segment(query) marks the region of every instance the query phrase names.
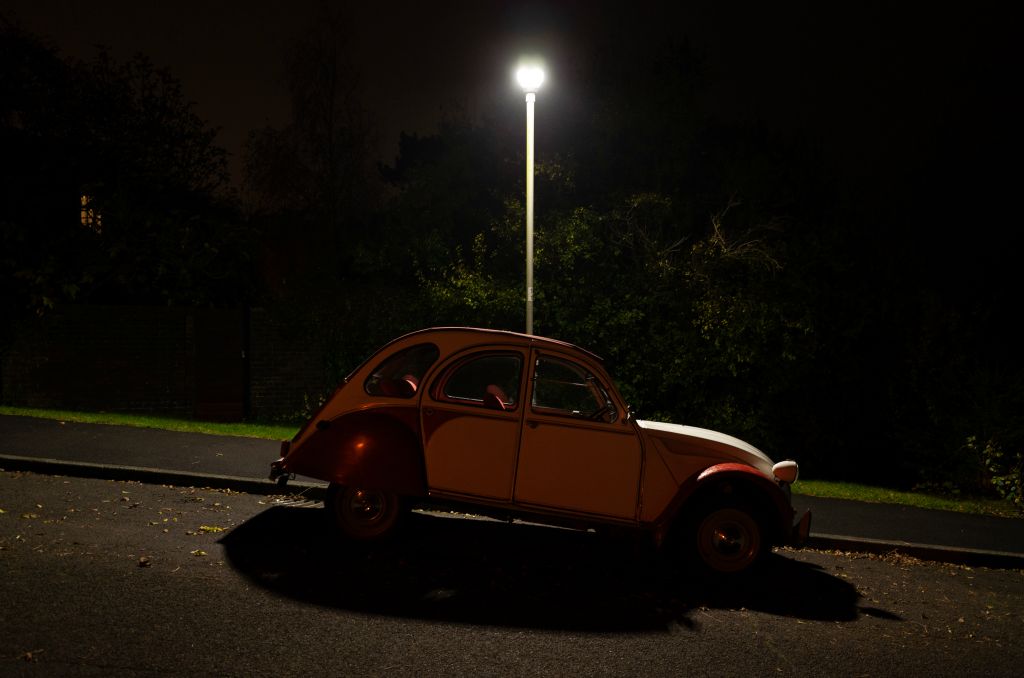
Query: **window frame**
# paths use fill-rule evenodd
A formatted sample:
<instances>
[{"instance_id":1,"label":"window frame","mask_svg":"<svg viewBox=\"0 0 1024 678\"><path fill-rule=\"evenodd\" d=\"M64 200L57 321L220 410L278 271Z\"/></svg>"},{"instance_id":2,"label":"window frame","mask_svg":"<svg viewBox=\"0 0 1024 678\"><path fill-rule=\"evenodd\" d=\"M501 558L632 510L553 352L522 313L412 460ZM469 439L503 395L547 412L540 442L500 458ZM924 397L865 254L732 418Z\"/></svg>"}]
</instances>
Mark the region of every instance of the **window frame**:
<instances>
[{"instance_id":1,"label":"window frame","mask_svg":"<svg viewBox=\"0 0 1024 678\"><path fill-rule=\"evenodd\" d=\"M532 368L529 398L531 412L539 415L557 417L578 422L612 424L618 421L620 414L611 390L607 387L589 366L577 360L564 356L538 352ZM588 414L577 413L577 411L537 404L536 399L538 381L544 378L538 376L538 368L543 360L564 364L574 371L582 371L584 380L591 383L579 385L586 385L588 389L594 389L603 397L605 404L596 408ZM610 419L601 418L597 419L593 418L596 414L609 409L613 413Z\"/></svg>"},{"instance_id":2,"label":"window frame","mask_svg":"<svg viewBox=\"0 0 1024 678\"><path fill-rule=\"evenodd\" d=\"M421 385L433 366L437 364L441 356L440 348L434 342L423 342L391 353L377 364L370 372L363 383L363 390L366 395L373 397L395 398L409 400L416 398L422 391ZM421 374L413 375L417 380L417 387L408 394L402 393L388 394L379 389L375 392L370 390L370 384L375 378L379 379L378 384L384 379L380 376L383 367L400 356L405 356L418 349L431 348L436 354L432 359L423 369Z\"/></svg>"},{"instance_id":3,"label":"window frame","mask_svg":"<svg viewBox=\"0 0 1024 678\"><path fill-rule=\"evenodd\" d=\"M477 408L490 412L500 411L486 405L483 398L466 398L449 395L446 391L449 381L460 370L472 362L489 357L513 357L519 361L519 372L515 394L504 392L506 396L513 396L514 400L505 404L504 412L518 412L520 407L525 370L528 361L526 353L518 349L509 347L478 350L458 358L443 368L435 379L430 389L430 394L435 402Z\"/></svg>"}]
</instances>

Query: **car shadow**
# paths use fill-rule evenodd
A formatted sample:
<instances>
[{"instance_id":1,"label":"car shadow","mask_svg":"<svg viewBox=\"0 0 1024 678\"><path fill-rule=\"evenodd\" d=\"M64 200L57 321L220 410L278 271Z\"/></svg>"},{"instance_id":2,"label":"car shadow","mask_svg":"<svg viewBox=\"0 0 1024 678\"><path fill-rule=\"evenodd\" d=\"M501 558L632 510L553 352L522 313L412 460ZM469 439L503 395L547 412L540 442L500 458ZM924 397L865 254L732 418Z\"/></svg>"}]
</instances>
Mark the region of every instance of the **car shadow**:
<instances>
[{"instance_id":1,"label":"car shadow","mask_svg":"<svg viewBox=\"0 0 1024 678\"><path fill-rule=\"evenodd\" d=\"M636 544L633 540L518 523L440 517L436 514L412 513L400 535L386 542L368 546L330 537L323 510L276 505L240 525L220 540L230 564L255 583L276 593L307 602L365 613L485 625L589 631L666 631L678 625L694 629L693 612L702 608L745 609L810 620L851 621L858 617L858 594L853 586L813 565L773 554L755 574L727 583L697 577L683 569L671 567L649 549Z\"/></svg>"}]
</instances>

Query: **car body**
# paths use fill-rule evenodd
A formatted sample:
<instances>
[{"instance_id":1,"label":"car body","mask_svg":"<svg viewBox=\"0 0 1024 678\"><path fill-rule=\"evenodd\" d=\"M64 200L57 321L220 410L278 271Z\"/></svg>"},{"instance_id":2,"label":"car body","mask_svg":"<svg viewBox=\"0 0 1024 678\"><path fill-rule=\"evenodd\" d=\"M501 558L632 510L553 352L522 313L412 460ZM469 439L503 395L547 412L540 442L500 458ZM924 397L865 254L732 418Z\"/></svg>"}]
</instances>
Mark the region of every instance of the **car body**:
<instances>
[{"instance_id":1,"label":"car body","mask_svg":"<svg viewBox=\"0 0 1024 678\"><path fill-rule=\"evenodd\" d=\"M717 573L747 570L772 544L798 544L808 535L810 513L797 517L791 505L789 487L799 472L795 461L775 463L755 447L726 434L695 427L637 420L621 397L597 355L571 344L538 336L474 328L431 328L407 334L385 345L351 373L293 439L282 443L282 457L272 464L271 478L281 481L297 474L330 482L326 505L339 530L350 539L374 539L390 534L411 502L439 503L477 512L578 528L621 527L649 535L660 548L667 545L694 555L698 563Z\"/></svg>"}]
</instances>

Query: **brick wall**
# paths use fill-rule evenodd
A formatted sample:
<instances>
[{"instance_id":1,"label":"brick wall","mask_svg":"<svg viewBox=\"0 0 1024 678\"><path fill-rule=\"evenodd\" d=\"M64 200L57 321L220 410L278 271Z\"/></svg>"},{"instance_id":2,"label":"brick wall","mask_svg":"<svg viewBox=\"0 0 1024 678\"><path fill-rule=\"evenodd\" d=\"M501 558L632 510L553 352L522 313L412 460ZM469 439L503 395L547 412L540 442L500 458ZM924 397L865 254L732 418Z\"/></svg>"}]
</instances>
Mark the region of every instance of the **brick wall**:
<instances>
[{"instance_id":1,"label":"brick wall","mask_svg":"<svg viewBox=\"0 0 1024 678\"><path fill-rule=\"evenodd\" d=\"M291 419L302 418L303 413L316 406L316 400L326 387L323 349L319 339L276 320L268 309L251 309L249 327L249 400L250 416L256 420Z\"/></svg>"},{"instance_id":2,"label":"brick wall","mask_svg":"<svg viewBox=\"0 0 1024 678\"><path fill-rule=\"evenodd\" d=\"M4 357L2 369L2 397L7 405L91 410L156 412L190 415L193 409L194 377L193 364L194 322L186 309L150 307L70 306L17 326L13 343Z\"/></svg>"}]
</instances>

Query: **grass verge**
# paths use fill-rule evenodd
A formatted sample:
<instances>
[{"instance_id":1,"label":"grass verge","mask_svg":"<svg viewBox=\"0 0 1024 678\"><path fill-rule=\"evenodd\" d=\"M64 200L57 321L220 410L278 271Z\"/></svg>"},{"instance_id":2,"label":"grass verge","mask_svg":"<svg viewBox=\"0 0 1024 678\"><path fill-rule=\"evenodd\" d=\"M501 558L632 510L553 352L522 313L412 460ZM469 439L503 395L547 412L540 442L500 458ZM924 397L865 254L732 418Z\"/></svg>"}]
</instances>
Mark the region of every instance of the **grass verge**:
<instances>
[{"instance_id":1,"label":"grass verge","mask_svg":"<svg viewBox=\"0 0 1024 678\"><path fill-rule=\"evenodd\" d=\"M866 502L896 504L922 508L1007 517L1021 517L1013 504L1005 500L973 497L962 497L921 492L903 491L851 483L800 479L793 486L794 494L828 498L846 499Z\"/></svg>"},{"instance_id":2,"label":"grass verge","mask_svg":"<svg viewBox=\"0 0 1024 678\"><path fill-rule=\"evenodd\" d=\"M200 421L170 417L108 412L85 412L17 407L0 406L0 415L22 416L74 422L144 427L175 431L281 440L291 439L300 426L243 422L234 422L228 423Z\"/></svg>"}]
</instances>

